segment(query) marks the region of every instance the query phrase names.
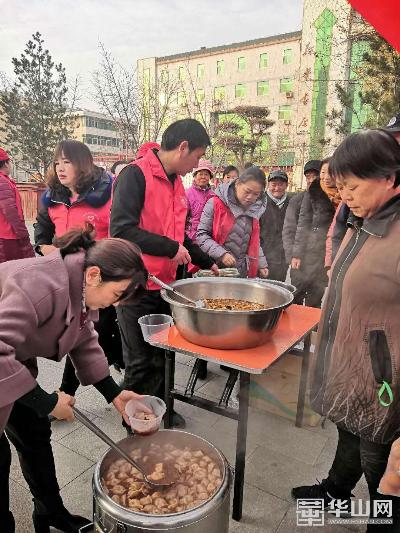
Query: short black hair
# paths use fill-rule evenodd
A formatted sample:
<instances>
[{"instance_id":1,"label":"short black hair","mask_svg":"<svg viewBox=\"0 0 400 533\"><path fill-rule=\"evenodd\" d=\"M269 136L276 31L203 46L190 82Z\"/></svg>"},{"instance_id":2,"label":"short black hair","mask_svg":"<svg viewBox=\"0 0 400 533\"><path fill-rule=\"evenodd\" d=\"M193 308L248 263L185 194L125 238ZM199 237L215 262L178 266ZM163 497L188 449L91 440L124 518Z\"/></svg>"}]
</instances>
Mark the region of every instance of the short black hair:
<instances>
[{"instance_id":1,"label":"short black hair","mask_svg":"<svg viewBox=\"0 0 400 533\"><path fill-rule=\"evenodd\" d=\"M238 168L233 165L227 165L224 169L223 173L223 177L228 175L231 171L235 171L239 174Z\"/></svg>"},{"instance_id":2,"label":"short black hair","mask_svg":"<svg viewBox=\"0 0 400 533\"><path fill-rule=\"evenodd\" d=\"M11 160L7 159L9 160L4 160L0 161L0 168L2 168L6 165L5 164L9 162Z\"/></svg>"},{"instance_id":3,"label":"short black hair","mask_svg":"<svg viewBox=\"0 0 400 533\"><path fill-rule=\"evenodd\" d=\"M253 166L243 171L244 172L239 176L238 181L241 183L246 183L249 181L254 181L262 185L263 189L265 189L266 185L266 178L265 174L259 167Z\"/></svg>"},{"instance_id":4,"label":"short black hair","mask_svg":"<svg viewBox=\"0 0 400 533\"><path fill-rule=\"evenodd\" d=\"M175 150L182 142L186 141L188 142L189 150L192 151L198 148L210 146L211 142L210 137L202 124L194 119L189 118L176 121L167 127L162 136L161 145L161 149L167 151Z\"/></svg>"},{"instance_id":5,"label":"short black hair","mask_svg":"<svg viewBox=\"0 0 400 533\"><path fill-rule=\"evenodd\" d=\"M358 131L346 137L335 151L329 162L329 173L335 178L343 177L348 174L352 174L358 178L363 179L383 178L388 179L395 174L394 188L400 184L400 146L393 136L389 133L382 129L371 129Z\"/></svg>"},{"instance_id":6,"label":"short black hair","mask_svg":"<svg viewBox=\"0 0 400 533\"><path fill-rule=\"evenodd\" d=\"M124 164L128 164L128 161L124 160L119 160L114 163L111 168L110 171L112 174L116 174L115 173L117 166Z\"/></svg>"},{"instance_id":7,"label":"short black hair","mask_svg":"<svg viewBox=\"0 0 400 533\"><path fill-rule=\"evenodd\" d=\"M332 157L327 157L321 161L321 167L325 164L329 163L329 162L331 158Z\"/></svg>"},{"instance_id":8,"label":"short black hair","mask_svg":"<svg viewBox=\"0 0 400 533\"><path fill-rule=\"evenodd\" d=\"M255 165L251 162L246 162L244 165L244 169L247 169L252 167Z\"/></svg>"}]
</instances>

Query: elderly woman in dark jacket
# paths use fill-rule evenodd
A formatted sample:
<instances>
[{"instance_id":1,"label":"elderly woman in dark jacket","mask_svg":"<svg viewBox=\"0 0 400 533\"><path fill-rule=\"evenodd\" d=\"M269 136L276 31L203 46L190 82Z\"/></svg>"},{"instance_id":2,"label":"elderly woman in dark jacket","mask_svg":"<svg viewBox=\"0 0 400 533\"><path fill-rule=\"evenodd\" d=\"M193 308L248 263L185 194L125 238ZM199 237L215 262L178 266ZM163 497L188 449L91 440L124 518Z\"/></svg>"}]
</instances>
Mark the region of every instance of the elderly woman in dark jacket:
<instances>
[{"instance_id":1,"label":"elderly woman in dark jacket","mask_svg":"<svg viewBox=\"0 0 400 533\"><path fill-rule=\"evenodd\" d=\"M371 503L371 516L377 499L391 499L393 507L393 526L368 525L367 531L400 531L400 499L383 497L377 493L379 482L384 473L391 445L400 434L400 332L399 324L400 306L400 147L390 135L382 130L366 130L351 135L345 139L335 152L329 165L330 172L335 176L343 199L352 212L349 219L350 226L342 243L332 267L330 281L318 333L310 397L313 408L319 413L326 416L337 425L339 437L335 459L326 479L321 484L294 488L292 493L295 498L322 498L326 505L335 506L335 499L350 501L353 490L363 473L367 481Z\"/></svg>"},{"instance_id":2,"label":"elderly woman in dark jacket","mask_svg":"<svg viewBox=\"0 0 400 533\"><path fill-rule=\"evenodd\" d=\"M38 356L60 361L68 352L81 383L85 385L93 384L103 395L124 416L126 402L138 396L130 391L122 391L110 376L107 361L98 341L92 321L97 319L97 310L103 307L129 302L140 296L146 284L147 273L136 245L120 239L105 239L96 243L91 240L92 226L86 230L71 231L55 243L61 248L44 257L11 261L0 264L0 526L1 533L15 533L14 519L9 509L9 496L8 481L11 459L9 439L17 449L23 473L34 498L33 522L36 533L49 533L51 526L69 533L76 532L89 521L82 517L71 515L64 506L57 481L50 440L51 432L48 413L59 419L73 420L73 398L64 392L47 393L36 382Z\"/></svg>"},{"instance_id":3,"label":"elderly woman in dark jacket","mask_svg":"<svg viewBox=\"0 0 400 533\"><path fill-rule=\"evenodd\" d=\"M303 197L293 249L291 264L292 270L301 270L303 282L296 288L295 303L302 304L305 298L305 304L311 307L320 307L323 295L328 282L325 266L326 244L327 234L337 207L341 200L336 187L334 179L328 173L328 158L322 162L320 178L313 181Z\"/></svg>"}]
</instances>

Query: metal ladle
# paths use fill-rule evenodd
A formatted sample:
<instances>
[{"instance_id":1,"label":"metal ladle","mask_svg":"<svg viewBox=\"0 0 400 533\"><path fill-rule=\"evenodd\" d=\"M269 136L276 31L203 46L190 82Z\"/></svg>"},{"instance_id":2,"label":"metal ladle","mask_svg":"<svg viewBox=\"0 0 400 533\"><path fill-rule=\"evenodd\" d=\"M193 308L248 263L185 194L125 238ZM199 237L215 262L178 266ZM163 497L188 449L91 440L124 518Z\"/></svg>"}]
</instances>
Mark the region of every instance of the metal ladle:
<instances>
[{"instance_id":1,"label":"metal ladle","mask_svg":"<svg viewBox=\"0 0 400 533\"><path fill-rule=\"evenodd\" d=\"M160 280L156 277L153 275L149 275L149 279L150 279L158 285L165 289L170 291L172 292L179 297L189 302L189 303L197 308L204 308L206 307L206 303L202 300L194 300L190 298L178 291L176 289Z\"/></svg>"},{"instance_id":2,"label":"metal ladle","mask_svg":"<svg viewBox=\"0 0 400 533\"><path fill-rule=\"evenodd\" d=\"M170 479L158 480L157 481L149 479L142 466L141 466L134 460L116 443L75 406L72 407L75 417L89 429L98 437L111 447L115 451L141 473L146 483L156 488L167 487L173 485L174 481Z\"/></svg>"}]
</instances>

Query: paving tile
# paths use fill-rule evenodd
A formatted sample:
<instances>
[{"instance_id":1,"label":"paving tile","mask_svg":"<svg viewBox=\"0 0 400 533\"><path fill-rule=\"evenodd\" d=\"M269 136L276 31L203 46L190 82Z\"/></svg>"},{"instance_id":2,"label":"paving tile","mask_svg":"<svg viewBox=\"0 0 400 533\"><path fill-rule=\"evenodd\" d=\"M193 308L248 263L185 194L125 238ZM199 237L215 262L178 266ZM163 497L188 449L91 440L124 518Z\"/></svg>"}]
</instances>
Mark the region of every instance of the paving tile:
<instances>
[{"instance_id":1,"label":"paving tile","mask_svg":"<svg viewBox=\"0 0 400 533\"><path fill-rule=\"evenodd\" d=\"M228 373L224 373L227 375L223 376L216 375L209 380L203 385L198 388L198 392L207 397L220 400L219 399L221 396L228 378Z\"/></svg>"},{"instance_id":2,"label":"paving tile","mask_svg":"<svg viewBox=\"0 0 400 533\"><path fill-rule=\"evenodd\" d=\"M231 517L229 533L273 533L281 523L289 507L288 503L270 494L268 494L254 487L245 484L244 491L243 516L240 522L236 522ZM291 530L285 530L286 533Z\"/></svg>"},{"instance_id":3,"label":"paving tile","mask_svg":"<svg viewBox=\"0 0 400 533\"><path fill-rule=\"evenodd\" d=\"M10 481L10 508L14 516L16 523L16 527L15 529L16 533L34 533L34 530L32 522L32 516L33 506L31 496L29 491L19 484L11 480Z\"/></svg>"},{"instance_id":4,"label":"paving tile","mask_svg":"<svg viewBox=\"0 0 400 533\"><path fill-rule=\"evenodd\" d=\"M63 420L54 420L51 425L52 433L52 441L59 441L67 435L75 431L83 425L76 419L72 422L68 422ZM90 419L94 420L99 417L88 411L84 410L80 406L85 415Z\"/></svg>"},{"instance_id":5,"label":"paving tile","mask_svg":"<svg viewBox=\"0 0 400 533\"><path fill-rule=\"evenodd\" d=\"M74 431L63 438L59 441L63 446L94 462L97 462L100 458L110 447L107 445L90 430L84 426L80 426ZM97 417L94 421L111 439L118 441L126 437L126 430L122 427L120 418L115 411L106 417Z\"/></svg>"},{"instance_id":6,"label":"paving tile","mask_svg":"<svg viewBox=\"0 0 400 533\"><path fill-rule=\"evenodd\" d=\"M92 487L92 479L95 466L92 466L78 477L66 485L61 491L62 498L67 509L73 514L78 514L92 520L93 514Z\"/></svg>"},{"instance_id":7,"label":"paving tile","mask_svg":"<svg viewBox=\"0 0 400 533\"><path fill-rule=\"evenodd\" d=\"M52 361L42 358L37 358L38 366L38 377L37 381L47 392L52 392L60 387L64 368L65 362L64 360L59 362Z\"/></svg>"},{"instance_id":8,"label":"paving tile","mask_svg":"<svg viewBox=\"0 0 400 533\"><path fill-rule=\"evenodd\" d=\"M289 502L293 501L290 494L291 488L297 486L312 484L316 483L316 479L320 479L327 473L321 471L318 467L307 464L299 459L299 455L295 454L290 457L268 447L263 447L259 446L251 455L247 461L245 478L247 483L273 495Z\"/></svg>"},{"instance_id":9,"label":"paving tile","mask_svg":"<svg viewBox=\"0 0 400 533\"><path fill-rule=\"evenodd\" d=\"M102 417L106 416L110 413L116 411L112 404L108 404L104 398L93 386L87 387L76 397L76 406L81 409L86 414L90 413L98 417Z\"/></svg>"},{"instance_id":10,"label":"paving tile","mask_svg":"<svg viewBox=\"0 0 400 533\"><path fill-rule=\"evenodd\" d=\"M53 442L53 451L55 462L58 482L61 488L92 466L94 462L62 445L57 442ZM28 490L28 488L22 474L16 454L13 452L13 461L12 461L10 477Z\"/></svg>"},{"instance_id":11,"label":"paving tile","mask_svg":"<svg viewBox=\"0 0 400 533\"><path fill-rule=\"evenodd\" d=\"M193 405L189 404L176 400L174 404L174 408L177 412L183 416L196 420L200 423L207 426L211 426L216 424L224 418L221 415L202 409Z\"/></svg>"},{"instance_id":12,"label":"paving tile","mask_svg":"<svg viewBox=\"0 0 400 533\"><path fill-rule=\"evenodd\" d=\"M315 526L297 526L296 507L294 504L288 510L283 520L280 525L276 531L276 533L301 533L312 532L321 530L324 533L347 533L350 531L347 526L343 524L338 525L328 524L327 521L330 517L325 513L325 522L324 526L319 527ZM360 532L365 530L365 524L360 526L355 526L358 528L351 530Z\"/></svg>"},{"instance_id":13,"label":"paving tile","mask_svg":"<svg viewBox=\"0 0 400 533\"><path fill-rule=\"evenodd\" d=\"M227 435L220 431L216 431L215 427L204 425L197 420L186 417L186 431L204 438L208 441L216 446L225 456L230 464L235 465L236 436ZM250 436L247 440L246 457L249 458L256 449L257 446Z\"/></svg>"},{"instance_id":14,"label":"paving tile","mask_svg":"<svg viewBox=\"0 0 400 533\"><path fill-rule=\"evenodd\" d=\"M310 432L303 428L298 428L294 426L293 422L273 414L261 411L252 408L249 410L248 433L252 438L255 443L272 449L286 455L291 458L296 456L300 457L303 462L314 465L329 439L323 434ZM224 433L236 434L236 423L229 419L223 418L218 426L218 430Z\"/></svg>"}]
</instances>

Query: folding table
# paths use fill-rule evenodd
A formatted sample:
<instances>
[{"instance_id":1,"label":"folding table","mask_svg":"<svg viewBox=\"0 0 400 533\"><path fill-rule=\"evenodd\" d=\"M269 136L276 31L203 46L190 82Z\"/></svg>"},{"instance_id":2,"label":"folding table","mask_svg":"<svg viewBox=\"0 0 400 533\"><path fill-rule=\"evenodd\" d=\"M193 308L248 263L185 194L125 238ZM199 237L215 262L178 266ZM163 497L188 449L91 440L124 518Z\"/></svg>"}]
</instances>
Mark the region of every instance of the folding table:
<instances>
[{"instance_id":1,"label":"folding table","mask_svg":"<svg viewBox=\"0 0 400 533\"><path fill-rule=\"evenodd\" d=\"M174 399L187 403L238 421L237 432L233 509L232 518L239 521L242 516L243 493L246 449L249 395L250 375L266 373L280 358L289 352L302 356L302 363L295 425L301 427L303 417L309 362L311 332L316 328L320 318L320 309L296 305L291 305L284 312L270 340L259 347L239 350L225 350L202 347L185 340L174 326L169 329L167 341L164 331L162 339L158 333L147 341L152 345L165 350L166 361L165 374L165 394L167 411L164 424L166 428L172 427L172 419ZM184 394L174 389L175 352L224 365L238 372L240 386L238 411L201 397L194 395L194 389L196 378L196 369L193 370ZM235 374L226 387L226 396L233 387L236 378ZM301 350L294 348L303 340L305 344Z\"/></svg>"}]
</instances>

